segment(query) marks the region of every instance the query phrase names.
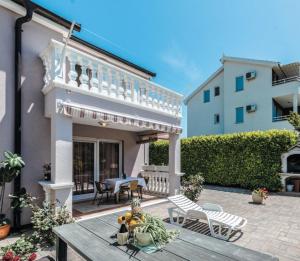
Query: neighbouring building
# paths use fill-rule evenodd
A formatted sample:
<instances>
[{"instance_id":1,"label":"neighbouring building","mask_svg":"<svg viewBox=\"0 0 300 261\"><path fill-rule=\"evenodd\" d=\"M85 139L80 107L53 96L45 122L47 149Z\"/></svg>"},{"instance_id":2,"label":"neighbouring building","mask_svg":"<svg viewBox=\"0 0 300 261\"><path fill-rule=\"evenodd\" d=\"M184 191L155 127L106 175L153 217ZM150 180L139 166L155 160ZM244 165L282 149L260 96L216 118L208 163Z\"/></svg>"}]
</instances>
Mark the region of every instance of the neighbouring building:
<instances>
[{"instance_id":1,"label":"neighbouring building","mask_svg":"<svg viewBox=\"0 0 300 261\"><path fill-rule=\"evenodd\" d=\"M72 212L72 202L89 198L93 198L96 190L94 182L108 178L121 177L124 173L128 176L137 176L145 163L148 163L148 142L162 134L168 137L170 142L169 153L169 193L174 194L179 185L180 159L181 107L182 95L150 81L156 74L78 38L73 36L66 42L72 23L33 3L34 9L32 19L23 24L21 62L21 114L16 116L21 116L21 154L26 164L21 176L21 186L41 200L45 198L54 202L57 198L61 204L65 204ZM14 81L15 77L15 58L14 54L15 38L15 25L16 19L25 15L26 11L22 1L0 0L0 152L1 158L5 150L14 151L14 133L16 128L14 115L15 101ZM44 182L43 165L51 162L51 181ZM5 212L11 215L8 194L14 192L12 183L5 194ZM22 224L29 223L30 212L24 211L22 219ZM75 24L74 30L80 31L80 24Z\"/></svg>"},{"instance_id":2,"label":"neighbouring building","mask_svg":"<svg viewBox=\"0 0 300 261\"><path fill-rule=\"evenodd\" d=\"M187 106L187 136L230 133L260 130L275 129L292 129L292 127L287 121L287 117L291 111L299 112L300 96L299 98L300 78L300 63L298 62L282 65L278 62L222 56L221 60L222 66L215 72L202 84L187 97L184 102Z\"/></svg>"}]
</instances>

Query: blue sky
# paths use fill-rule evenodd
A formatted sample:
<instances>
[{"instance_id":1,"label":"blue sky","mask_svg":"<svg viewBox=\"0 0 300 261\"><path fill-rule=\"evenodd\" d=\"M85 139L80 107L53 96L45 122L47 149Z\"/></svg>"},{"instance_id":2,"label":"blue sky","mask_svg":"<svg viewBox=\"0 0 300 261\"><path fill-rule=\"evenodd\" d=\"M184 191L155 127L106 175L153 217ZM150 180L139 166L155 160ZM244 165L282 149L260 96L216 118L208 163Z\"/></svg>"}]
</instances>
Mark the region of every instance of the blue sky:
<instances>
[{"instance_id":1,"label":"blue sky","mask_svg":"<svg viewBox=\"0 0 300 261\"><path fill-rule=\"evenodd\" d=\"M32 0L69 20L74 20L82 25L83 29L78 36L96 45L157 73L156 82L181 93L187 95L220 66L219 60L223 53L230 56L234 56L278 61L286 63L300 59L300 38L298 17L300 8L300 1L296 0L149 0L111 0L107 1L97 0ZM183 128L186 136L186 110L184 109ZM87 31L94 32L104 38L99 38Z\"/></svg>"}]
</instances>

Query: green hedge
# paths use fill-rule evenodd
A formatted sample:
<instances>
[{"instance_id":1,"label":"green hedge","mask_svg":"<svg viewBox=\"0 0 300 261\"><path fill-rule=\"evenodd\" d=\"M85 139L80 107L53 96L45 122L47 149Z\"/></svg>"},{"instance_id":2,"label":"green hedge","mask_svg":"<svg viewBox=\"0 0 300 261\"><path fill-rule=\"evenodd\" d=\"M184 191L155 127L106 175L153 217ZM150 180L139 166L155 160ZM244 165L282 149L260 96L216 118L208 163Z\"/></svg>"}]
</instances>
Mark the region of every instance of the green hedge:
<instances>
[{"instance_id":1,"label":"green hedge","mask_svg":"<svg viewBox=\"0 0 300 261\"><path fill-rule=\"evenodd\" d=\"M181 139L181 157L182 171L188 175L192 175L201 172L203 175L207 184L213 184L227 186L234 186L252 189L259 187L265 187L273 191L279 190L281 187L279 174L281 166L281 154L287 150L296 143L296 135L293 131L281 130L271 130L267 131L260 131L230 134L219 135L201 136ZM162 142L160 141L150 144L150 164L161 165L168 165L168 142Z\"/></svg>"}]
</instances>

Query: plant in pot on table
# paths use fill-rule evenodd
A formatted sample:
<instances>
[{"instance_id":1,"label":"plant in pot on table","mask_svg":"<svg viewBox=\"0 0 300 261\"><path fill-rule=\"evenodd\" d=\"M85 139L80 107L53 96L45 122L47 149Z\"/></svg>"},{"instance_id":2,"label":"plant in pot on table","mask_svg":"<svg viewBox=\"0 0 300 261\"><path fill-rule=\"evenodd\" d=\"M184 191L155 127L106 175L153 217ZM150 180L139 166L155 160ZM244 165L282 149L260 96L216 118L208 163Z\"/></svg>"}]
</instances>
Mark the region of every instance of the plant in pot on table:
<instances>
[{"instance_id":1,"label":"plant in pot on table","mask_svg":"<svg viewBox=\"0 0 300 261\"><path fill-rule=\"evenodd\" d=\"M173 239L177 237L179 233L178 231L168 231L165 227L163 222L160 218L151 216L150 214L143 213L141 206L140 198L134 198L131 203L131 211L125 213L125 215L118 217L118 223L121 224L121 230L126 220L126 222L129 231L133 236L134 239L133 244L144 251L150 253L154 252L162 247ZM119 234L117 238L121 237Z\"/></svg>"},{"instance_id":2,"label":"plant in pot on table","mask_svg":"<svg viewBox=\"0 0 300 261\"><path fill-rule=\"evenodd\" d=\"M14 154L10 152L4 152L4 160L0 162L0 188L1 186L0 195L0 239L7 237L10 231L10 223L3 212L3 204L5 192L5 187L6 183L10 183L11 182L18 176L21 170L25 165L25 164L20 156L16 154Z\"/></svg>"},{"instance_id":3,"label":"plant in pot on table","mask_svg":"<svg viewBox=\"0 0 300 261\"><path fill-rule=\"evenodd\" d=\"M254 203L258 204L262 204L264 199L265 201L268 197L268 190L265 188L259 188L254 190L253 189L252 195L252 199Z\"/></svg>"}]
</instances>

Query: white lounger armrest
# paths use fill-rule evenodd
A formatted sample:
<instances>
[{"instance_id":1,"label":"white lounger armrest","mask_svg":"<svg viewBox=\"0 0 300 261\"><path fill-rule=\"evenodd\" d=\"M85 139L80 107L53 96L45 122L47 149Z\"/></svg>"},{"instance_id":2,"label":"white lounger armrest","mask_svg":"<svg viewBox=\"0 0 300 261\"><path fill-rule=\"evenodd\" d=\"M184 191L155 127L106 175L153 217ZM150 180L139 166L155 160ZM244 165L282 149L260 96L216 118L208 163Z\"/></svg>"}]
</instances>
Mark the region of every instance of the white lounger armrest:
<instances>
[{"instance_id":1,"label":"white lounger armrest","mask_svg":"<svg viewBox=\"0 0 300 261\"><path fill-rule=\"evenodd\" d=\"M204 210L214 211L223 212L223 209L220 205L211 203L205 203L201 206L203 209Z\"/></svg>"}]
</instances>

